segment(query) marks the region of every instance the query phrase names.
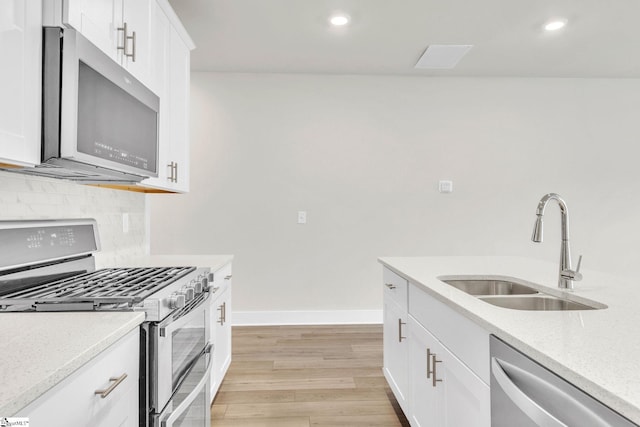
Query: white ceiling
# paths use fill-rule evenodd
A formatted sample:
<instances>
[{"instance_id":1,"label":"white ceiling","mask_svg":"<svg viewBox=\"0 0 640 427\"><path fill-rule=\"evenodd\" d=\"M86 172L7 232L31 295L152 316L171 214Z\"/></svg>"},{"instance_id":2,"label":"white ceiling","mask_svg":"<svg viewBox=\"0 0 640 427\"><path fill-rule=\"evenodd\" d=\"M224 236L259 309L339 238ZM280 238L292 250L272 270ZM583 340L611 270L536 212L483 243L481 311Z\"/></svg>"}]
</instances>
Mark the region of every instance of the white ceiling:
<instances>
[{"instance_id":1,"label":"white ceiling","mask_svg":"<svg viewBox=\"0 0 640 427\"><path fill-rule=\"evenodd\" d=\"M640 0L303 0L169 0L197 46L192 55L192 70L204 71L360 74L380 74L458 76L587 77L605 77L640 78ZM473 44L473 48L453 70L415 70L414 65L429 44ZM353 22L346 28L331 28L327 18L333 11L343 11L351 16ZM544 33L542 26L547 19L555 16L565 17L569 21L566 28L556 33Z\"/></svg>"}]
</instances>

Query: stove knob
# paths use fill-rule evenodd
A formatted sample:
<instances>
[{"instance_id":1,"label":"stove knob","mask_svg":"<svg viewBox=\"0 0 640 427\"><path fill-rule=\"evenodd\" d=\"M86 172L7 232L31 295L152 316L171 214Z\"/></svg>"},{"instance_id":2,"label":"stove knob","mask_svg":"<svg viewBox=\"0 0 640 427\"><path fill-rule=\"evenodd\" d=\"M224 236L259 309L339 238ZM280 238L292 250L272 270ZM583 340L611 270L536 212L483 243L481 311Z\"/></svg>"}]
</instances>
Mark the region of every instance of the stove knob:
<instances>
[{"instance_id":1,"label":"stove knob","mask_svg":"<svg viewBox=\"0 0 640 427\"><path fill-rule=\"evenodd\" d=\"M203 277L201 282L203 289L203 291L208 291L209 289L209 279L207 277Z\"/></svg>"},{"instance_id":2,"label":"stove knob","mask_svg":"<svg viewBox=\"0 0 640 427\"><path fill-rule=\"evenodd\" d=\"M208 280L209 282L213 282L214 280L214 274L215 273L212 272L208 273Z\"/></svg>"},{"instance_id":3,"label":"stove knob","mask_svg":"<svg viewBox=\"0 0 640 427\"><path fill-rule=\"evenodd\" d=\"M183 293L185 296L187 302L193 300L193 299L195 295L195 290L193 286L187 285L180 291L179 292Z\"/></svg>"},{"instance_id":4,"label":"stove knob","mask_svg":"<svg viewBox=\"0 0 640 427\"><path fill-rule=\"evenodd\" d=\"M205 279L199 278L198 279L192 282L192 284L194 288L195 294L197 295L202 293L204 288L203 284L203 280Z\"/></svg>"},{"instance_id":5,"label":"stove knob","mask_svg":"<svg viewBox=\"0 0 640 427\"><path fill-rule=\"evenodd\" d=\"M177 309L182 308L186 305L185 295L181 294L180 294L176 292L172 294L169 298L169 307L172 309Z\"/></svg>"}]
</instances>

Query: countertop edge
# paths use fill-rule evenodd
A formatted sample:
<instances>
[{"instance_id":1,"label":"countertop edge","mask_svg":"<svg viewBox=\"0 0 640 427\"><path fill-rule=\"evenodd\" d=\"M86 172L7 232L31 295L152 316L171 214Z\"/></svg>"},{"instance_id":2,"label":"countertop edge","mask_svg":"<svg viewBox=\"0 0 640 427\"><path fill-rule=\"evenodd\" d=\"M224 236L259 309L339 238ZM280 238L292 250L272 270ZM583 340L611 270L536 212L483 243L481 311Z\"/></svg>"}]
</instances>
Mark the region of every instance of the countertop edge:
<instances>
[{"instance_id":1,"label":"countertop edge","mask_svg":"<svg viewBox=\"0 0 640 427\"><path fill-rule=\"evenodd\" d=\"M100 342L88 348L64 365L60 367L36 384L15 397L12 401L5 405L0 407L0 416L13 416L33 403L47 392L72 374L135 328L144 322L145 318L144 313L140 312L138 315L122 325L103 338Z\"/></svg>"}]
</instances>

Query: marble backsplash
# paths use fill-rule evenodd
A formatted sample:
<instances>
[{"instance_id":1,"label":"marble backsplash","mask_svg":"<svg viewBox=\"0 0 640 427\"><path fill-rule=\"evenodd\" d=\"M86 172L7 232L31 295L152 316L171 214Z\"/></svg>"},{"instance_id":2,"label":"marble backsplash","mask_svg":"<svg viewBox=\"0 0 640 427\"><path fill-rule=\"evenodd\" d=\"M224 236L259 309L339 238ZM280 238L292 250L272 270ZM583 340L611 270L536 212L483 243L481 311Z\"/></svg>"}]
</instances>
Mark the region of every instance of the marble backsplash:
<instances>
[{"instance_id":1,"label":"marble backsplash","mask_svg":"<svg viewBox=\"0 0 640 427\"><path fill-rule=\"evenodd\" d=\"M100 267L117 265L130 257L148 254L146 202L146 194L140 193L108 189L82 185L67 181L23 175L0 170L0 220L75 218L95 218L98 224L102 250L96 254L96 265ZM123 214L128 214L128 232L123 232Z\"/></svg>"}]
</instances>

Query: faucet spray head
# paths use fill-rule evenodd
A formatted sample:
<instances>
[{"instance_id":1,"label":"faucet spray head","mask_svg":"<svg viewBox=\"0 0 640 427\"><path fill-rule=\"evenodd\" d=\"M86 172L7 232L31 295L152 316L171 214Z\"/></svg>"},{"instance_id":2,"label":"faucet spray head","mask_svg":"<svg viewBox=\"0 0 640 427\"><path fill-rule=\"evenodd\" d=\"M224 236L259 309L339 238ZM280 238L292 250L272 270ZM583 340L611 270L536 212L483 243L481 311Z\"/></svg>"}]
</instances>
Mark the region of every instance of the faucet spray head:
<instances>
[{"instance_id":1,"label":"faucet spray head","mask_svg":"<svg viewBox=\"0 0 640 427\"><path fill-rule=\"evenodd\" d=\"M532 235L532 238L531 238L533 242L539 243L543 241L543 216L539 213L536 218Z\"/></svg>"}]
</instances>

